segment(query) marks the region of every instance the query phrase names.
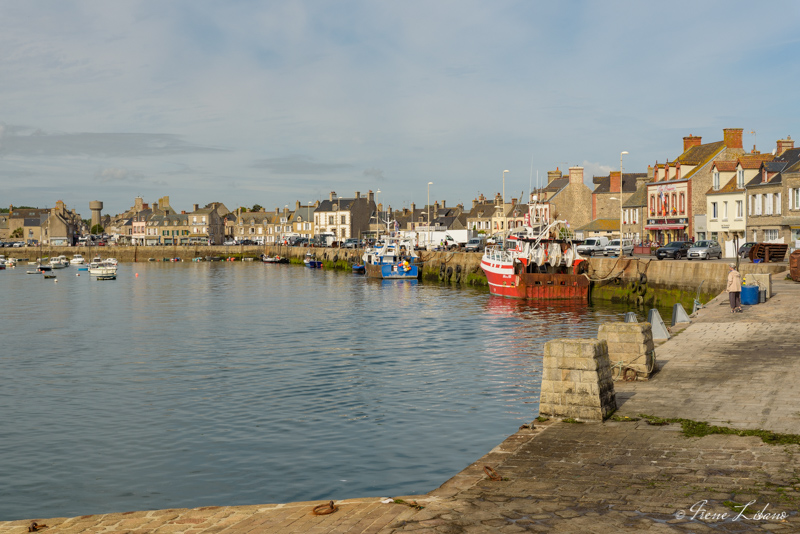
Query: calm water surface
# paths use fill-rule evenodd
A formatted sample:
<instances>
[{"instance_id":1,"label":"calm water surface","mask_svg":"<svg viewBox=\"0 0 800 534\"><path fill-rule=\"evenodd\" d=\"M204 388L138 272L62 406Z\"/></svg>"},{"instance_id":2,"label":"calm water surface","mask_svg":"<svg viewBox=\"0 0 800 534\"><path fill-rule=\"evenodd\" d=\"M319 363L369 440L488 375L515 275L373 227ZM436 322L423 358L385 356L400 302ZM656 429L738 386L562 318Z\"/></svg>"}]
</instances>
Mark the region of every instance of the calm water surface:
<instances>
[{"instance_id":1,"label":"calm water surface","mask_svg":"<svg viewBox=\"0 0 800 534\"><path fill-rule=\"evenodd\" d=\"M411 282L381 282L341 273L255 263L143 263L121 265L117 281L98 281L73 267L58 272L58 283L25 273L26 265L0 272L3 380L0 389L0 520L213 505L233 505L425 493L435 488L537 416L543 342L556 337L595 337L598 323L623 317L624 307L530 304L493 297L482 291Z\"/></svg>"}]
</instances>

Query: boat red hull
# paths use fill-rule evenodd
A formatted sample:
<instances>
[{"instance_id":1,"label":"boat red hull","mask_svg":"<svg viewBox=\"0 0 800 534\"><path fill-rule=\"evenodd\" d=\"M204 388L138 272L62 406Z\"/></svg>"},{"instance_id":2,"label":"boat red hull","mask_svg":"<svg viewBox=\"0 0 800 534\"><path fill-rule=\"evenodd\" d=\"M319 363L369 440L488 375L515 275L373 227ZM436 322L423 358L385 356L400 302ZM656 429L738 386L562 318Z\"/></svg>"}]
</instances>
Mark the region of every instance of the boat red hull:
<instances>
[{"instance_id":1,"label":"boat red hull","mask_svg":"<svg viewBox=\"0 0 800 534\"><path fill-rule=\"evenodd\" d=\"M481 267L485 274L492 294L509 298L551 300L589 300L589 281L585 276L576 274L554 274L526 273L521 265L517 264L521 272L516 273L512 264L505 262L492 262L485 259L481 262Z\"/></svg>"}]
</instances>

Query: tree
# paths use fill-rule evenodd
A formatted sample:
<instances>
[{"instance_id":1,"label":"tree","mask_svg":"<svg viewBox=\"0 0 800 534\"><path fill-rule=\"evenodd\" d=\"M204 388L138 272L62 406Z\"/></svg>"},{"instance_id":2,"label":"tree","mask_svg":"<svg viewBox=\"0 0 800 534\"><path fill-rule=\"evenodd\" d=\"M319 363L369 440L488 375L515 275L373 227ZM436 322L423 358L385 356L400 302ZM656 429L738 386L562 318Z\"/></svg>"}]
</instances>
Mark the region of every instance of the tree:
<instances>
[{"instance_id":1,"label":"tree","mask_svg":"<svg viewBox=\"0 0 800 534\"><path fill-rule=\"evenodd\" d=\"M24 234L24 231L22 227L15 229L10 235L11 238L22 238Z\"/></svg>"},{"instance_id":2,"label":"tree","mask_svg":"<svg viewBox=\"0 0 800 534\"><path fill-rule=\"evenodd\" d=\"M261 205L257 204L255 204L252 209L253 212L257 212L262 210L263 208Z\"/></svg>"},{"instance_id":3,"label":"tree","mask_svg":"<svg viewBox=\"0 0 800 534\"><path fill-rule=\"evenodd\" d=\"M91 234L99 234L103 233L104 229L103 225L97 224L93 226L92 227L90 231Z\"/></svg>"}]
</instances>

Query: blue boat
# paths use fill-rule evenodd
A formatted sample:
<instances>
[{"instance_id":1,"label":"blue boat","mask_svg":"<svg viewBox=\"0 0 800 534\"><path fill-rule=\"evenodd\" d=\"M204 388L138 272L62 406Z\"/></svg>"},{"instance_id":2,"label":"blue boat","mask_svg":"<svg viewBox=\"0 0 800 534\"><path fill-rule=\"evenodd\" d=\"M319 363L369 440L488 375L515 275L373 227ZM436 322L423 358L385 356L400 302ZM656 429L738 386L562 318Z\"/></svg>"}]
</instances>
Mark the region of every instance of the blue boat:
<instances>
[{"instance_id":1,"label":"blue boat","mask_svg":"<svg viewBox=\"0 0 800 534\"><path fill-rule=\"evenodd\" d=\"M421 274L414 249L410 242L390 242L380 247L366 249L363 258L366 276L370 278L412 280L417 280Z\"/></svg>"},{"instance_id":2,"label":"blue boat","mask_svg":"<svg viewBox=\"0 0 800 534\"><path fill-rule=\"evenodd\" d=\"M322 268L322 261L316 260L312 254L308 253L304 260L304 265L309 268Z\"/></svg>"},{"instance_id":3,"label":"blue boat","mask_svg":"<svg viewBox=\"0 0 800 534\"><path fill-rule=\"evenodd\" d=\"M364 274L365 272L365 267L364 265L360 265L354 264L352 268L353 273L358 274Z\"/></svg>"}]
</instances>

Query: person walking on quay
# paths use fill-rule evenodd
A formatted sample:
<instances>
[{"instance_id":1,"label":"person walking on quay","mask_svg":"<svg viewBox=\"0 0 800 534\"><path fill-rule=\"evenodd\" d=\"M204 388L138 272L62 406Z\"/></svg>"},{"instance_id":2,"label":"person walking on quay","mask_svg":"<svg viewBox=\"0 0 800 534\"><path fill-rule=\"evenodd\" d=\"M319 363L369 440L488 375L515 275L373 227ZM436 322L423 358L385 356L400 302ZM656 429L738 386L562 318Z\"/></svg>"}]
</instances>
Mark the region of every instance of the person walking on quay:
<instances>
[{"instance_id":1,"label":"person walking on quay","mask_svg":"<svg viewBox=\"0 0 800 534\"><path fill-rule=\"evenodd\" d=\"M736 269L736 265L732 262L730 265L730 269L727 280L727 287L726 289L729 294L730 304L732 313L742 311L740 298L741 294L742 281L740 273Z\"/></svg>"}]
</instances>

